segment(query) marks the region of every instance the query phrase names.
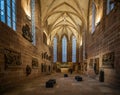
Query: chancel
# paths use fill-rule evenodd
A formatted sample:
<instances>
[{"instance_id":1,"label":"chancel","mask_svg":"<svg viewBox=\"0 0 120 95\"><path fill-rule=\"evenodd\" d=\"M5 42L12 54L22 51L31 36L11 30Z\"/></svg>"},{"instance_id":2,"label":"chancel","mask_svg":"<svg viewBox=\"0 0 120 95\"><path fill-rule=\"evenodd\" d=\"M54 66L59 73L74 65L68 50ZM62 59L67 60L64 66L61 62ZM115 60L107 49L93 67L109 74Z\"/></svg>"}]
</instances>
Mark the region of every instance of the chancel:
<instances>
[{"instance_id":1,"label":"chancel","mask_svg":"<svg viewBox=\"0 0 120 95\"><path fill-rule=\"evenodd\" d=\"M60 94L67 95L119 95L120 85L120 0L0 0L0 95L62 95Z\"/></svg>"}]
</instances>

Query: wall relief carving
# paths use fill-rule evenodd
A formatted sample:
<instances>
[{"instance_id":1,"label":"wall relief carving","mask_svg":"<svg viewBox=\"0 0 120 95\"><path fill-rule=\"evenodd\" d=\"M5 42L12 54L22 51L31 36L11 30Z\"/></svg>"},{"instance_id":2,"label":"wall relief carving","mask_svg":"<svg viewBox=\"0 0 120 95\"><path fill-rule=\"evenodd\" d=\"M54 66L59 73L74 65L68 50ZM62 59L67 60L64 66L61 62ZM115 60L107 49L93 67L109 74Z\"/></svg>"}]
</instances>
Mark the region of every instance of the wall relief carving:
<instances>
[{"instance_id":1,"label":"wall relief carving","mask_svg":"<svg viewBox=\"0 0 120 95\"><path fill-rule=\"evenodd\" d=\"M47 52L43 52L41 53L42 59L45 59L50 61L51 60L51 56L48 55Z\"/></svg>"},{"instance_id":2,"label":"wall relief carving","mask_svg":"<svg viewBox=\"0 0 120 95\"><path fill-rule=\"evenodd\" d=\"M32 42L32 33L30 32L30 28L26 23L24 26L23 24L22 30L22 34L24 38L31 42Z\"/></svg>"},{"instance_id":3,"label":"wall relief carving","mask_svg":"<svg viewBox=\"0 0 120 95\"><path fill-rule=\"evenodd\" d=\"M32 58L32 68L38 68L38 59L36 58Z\"/></svg>"},{"instance_id":4,"label":"wall relief carving","mask_svg":"<svg viewBox=\"0 0 120 95\"><path fill-rule=\"evenodd\" d=\"M93 59L90 59L89 66L91 68L93 68Z\"/></svg>"},{"instance_id":5,"label":"wall relief carving","mask_svg":"<svg viewBox=\"0 0 120 95\"><path fill-rule=\"evenodd\" d=\"M22 64L21 59L21 54L18 52L8 49L4 49L4 53L5 63L5 68L9 67L13 67L20 66Z\"/></svg>"},{"instance_id":6,"label":"wall relief carving","mask_svg":"<svg viewBox=\"0 0 120 95\"><path fill-rule=\"evenodd\" d=\"M104 54L102 58L102 63L103 67L114 67L114 52L110 52L105 54Z\"/></svg>"}]
</instances>

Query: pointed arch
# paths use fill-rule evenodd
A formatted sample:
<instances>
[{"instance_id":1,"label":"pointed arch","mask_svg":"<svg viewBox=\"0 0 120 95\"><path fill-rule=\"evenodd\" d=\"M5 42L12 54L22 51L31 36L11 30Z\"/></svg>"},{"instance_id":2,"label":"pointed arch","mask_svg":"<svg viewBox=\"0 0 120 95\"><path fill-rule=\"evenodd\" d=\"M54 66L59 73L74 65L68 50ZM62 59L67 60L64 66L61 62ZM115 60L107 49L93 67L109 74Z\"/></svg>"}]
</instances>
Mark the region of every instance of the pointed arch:
<instances>
[{"instance_id":1,"label":"pointed arch","mask_svg":"<svg viewBox=\"0 0 120 95\"><path fill-rule=\"evenodd\" d=\"M60 38L60 40L61 42L64 36L65 36L67 41L67 43L69 39L67 34L65 33L63 33Z\"/></svg>"},{"instance_id":2,"label":"pointed arch","mask_svg":"<svg viewBox=\"0 0 120 95\"><path fill-rule=\"evenodd\" d=\"M31 2L31 18L32 30L32 34L33 38L32 36L33 42L32 41L33 45L36 45L36 34L35 21L35 1L33 0L31 0L30 4Z\"/></svg>"},{"instance_id":3,"label":"pointed arch","mask_svg":"<svg viewBox=\"0 0 120 95\"><path fill-rule=\"evenodd\" d=\"M92 34L95 30L95 26L96 14L96 6L94 2L92 2Z\"/></svg>"}]
</instances>

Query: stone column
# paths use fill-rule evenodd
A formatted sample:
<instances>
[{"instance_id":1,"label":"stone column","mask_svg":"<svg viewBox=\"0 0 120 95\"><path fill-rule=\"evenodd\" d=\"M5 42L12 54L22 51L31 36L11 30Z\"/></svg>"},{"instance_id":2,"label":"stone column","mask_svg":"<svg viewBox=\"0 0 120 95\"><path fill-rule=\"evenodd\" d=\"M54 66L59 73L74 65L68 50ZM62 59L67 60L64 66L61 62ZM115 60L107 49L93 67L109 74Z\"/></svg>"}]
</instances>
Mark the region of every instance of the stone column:
<instances>
[{"instance_id":1,"label":"stone column","mask_svg":"<svg viewBox=\"0 0 120 95\"><path fill-rule=\"evenodd\" d=\"M67 45L67 62L72 62L72 41L70 40Z\"/></svg>"},{"instance_id":2,"label":"stone column","mask_svg":"<svg viewBox=\"0 0 120 95\"><path fill-rule=\"evenodd\" d=\"M76 42L76 63L80 62L79 61L79 45L77 40Z\"/></svg>"}]
</instances>

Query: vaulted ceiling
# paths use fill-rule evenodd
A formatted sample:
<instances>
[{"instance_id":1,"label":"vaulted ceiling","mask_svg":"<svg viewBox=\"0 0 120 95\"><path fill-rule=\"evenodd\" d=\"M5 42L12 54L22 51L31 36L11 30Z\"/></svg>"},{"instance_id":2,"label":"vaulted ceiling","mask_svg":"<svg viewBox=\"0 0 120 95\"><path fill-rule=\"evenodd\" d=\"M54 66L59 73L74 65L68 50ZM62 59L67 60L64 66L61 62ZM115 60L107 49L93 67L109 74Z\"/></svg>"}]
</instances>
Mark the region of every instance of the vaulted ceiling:
<instances>
[{"instance_id":1,"label":"vaulted ceiling","mask_svg":"<svg viewBox=\"0 0 120 95\"><path fill-rule=\"evenodd\" d=\"M78 39L81 35L81 32L84 27L86 27L87 23L88 7L89 0L41 0L41 10L42 22L42 26L44 30L44 31L49 38L52 39L56 35L60 36L60 37L65 34L66 36L67 34L69 38L72 35L76 36Z\"/></svg>"}]
</instances>

